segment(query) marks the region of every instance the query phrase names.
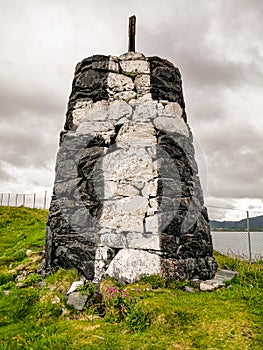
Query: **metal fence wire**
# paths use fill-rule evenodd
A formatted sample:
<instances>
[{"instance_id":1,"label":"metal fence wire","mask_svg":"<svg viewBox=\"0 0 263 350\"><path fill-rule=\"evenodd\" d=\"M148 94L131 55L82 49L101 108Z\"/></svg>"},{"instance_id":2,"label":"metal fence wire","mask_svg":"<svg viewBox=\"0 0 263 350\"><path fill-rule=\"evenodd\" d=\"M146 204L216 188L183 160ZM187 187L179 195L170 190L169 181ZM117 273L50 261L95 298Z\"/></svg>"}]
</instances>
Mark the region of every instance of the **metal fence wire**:
<instances>
[{"instance_id":1,"label":"metal fence wire","mask_svg":"<svg viewBox=\"0 0 263 350\"><path fill-rule=\"evenodd\" d=\"M0 206L10 206L17 207L21 206L33 208L44 209L48 209L50 204L51 199L51 195L47 193L49 192L47 191L43 191L45 192L27 193L0 193Z\"/></svg>"}]
</instances>

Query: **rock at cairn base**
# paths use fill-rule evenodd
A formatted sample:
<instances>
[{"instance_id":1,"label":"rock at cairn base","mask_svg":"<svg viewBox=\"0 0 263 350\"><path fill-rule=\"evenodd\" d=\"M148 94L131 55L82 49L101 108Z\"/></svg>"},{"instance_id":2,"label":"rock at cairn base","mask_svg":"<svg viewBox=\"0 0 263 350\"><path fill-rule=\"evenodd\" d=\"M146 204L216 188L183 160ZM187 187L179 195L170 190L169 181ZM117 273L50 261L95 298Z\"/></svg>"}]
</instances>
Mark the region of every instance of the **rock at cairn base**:
<instances>
[{"instance_id":1,"label":"rock at cairn base","mask_svg":"<svg viewBox=\"0 0 263 350\"><path fill-rule=\"evenodd\" d=\"M111 276L121 281L130 283L145 275L158 274L169 279L212 279L218 267L214 258L207 211L204 206L190 127L187 124L180 71L172 63L158 57L147 57L137 52L129 52L118 57L97 55L85 59L77 65L67 112L65 127L61 133L60 148L57 156L55 185L47 223L45 262L45 272L53 271L59 267L67 268L76 267L86 279L98 281L105 276Z\"/></svg>"}]
</instances>

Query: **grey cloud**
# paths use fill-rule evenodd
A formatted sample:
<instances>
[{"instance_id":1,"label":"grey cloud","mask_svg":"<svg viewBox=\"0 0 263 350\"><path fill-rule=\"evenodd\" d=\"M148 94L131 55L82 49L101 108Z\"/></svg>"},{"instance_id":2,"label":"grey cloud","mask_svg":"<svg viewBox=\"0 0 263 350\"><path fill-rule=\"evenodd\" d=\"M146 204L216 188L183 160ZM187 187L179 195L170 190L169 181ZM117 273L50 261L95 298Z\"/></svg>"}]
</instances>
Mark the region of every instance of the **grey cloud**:
<instances>
[{"instance_id":1,"label":"grey cloud","mask_svg":"<svg viewBox=\"0 0 263 350\"><path fill-rule=\"evenodd\" d=\"M54 156L54 152L57 147L58 140L58 136L43 123L42 124L38 121L27 127L22 119L19 124L15 128L11 126L10 128L2 126L0 133L2 146L0 152L0 156L3 161L18 167L34 166L37 167L46 166ZM41 127L46 132L44 133L41 132Z\"/></svg>"},{"instance_id":2,"label":"grey cloud","mask_svg":"<svg viewBox=\"0 0 263 350\"><path fill-rule=\"evenodd\" d=\"M0 181L15 181L15 177L14 177L9 174L5 168L4 163L3 161L0 161Z\"/></svg>"},{"instance_id":3,"label":"grey cloud","mask_svg":"<svg viewBox=\"0 0 263 350\"><path fill-rule=\"evenodd\" d=\"M236 150L233 150L234 144L227 154L227 149L223 152L219 152L214 157L211 163L211 167L207 167L210 172L208 179L208 194L218 197L237 198L262 198L262 184L263 176L262 172L263 166L263 154L255 154L252 149L249 155L242 153L242 149L240 150L238 145L236 145Z\"/></svg>"},{"instance_id":4,"label":"grey cloud","mask_svg":"<svg viewBox=\"0 0 263 350\"><path fill-rule=\"evenodd\" d=\"M261 130L255 127L248 122L250 121L237 120L235 126L235 121L229 120L225 120L220 126L220 121L215 119L204 125L204 130L206 131L202 136L203 143L202 145L209 150L210 155L212 156L216 154L221 153L232 156L237 152L241 152L245 155L255 154L253 155L259 154L263 152L262 141L262 137Z\"/></svg>"},{"instance_id":5,"label":"grey cloud","mask_svg":"<svg viewBox=\"0 0 263 350\"><path fill-rule=\"evenodd\" d=\"M66 82L62 88L60 82L55 80L50 77L51 73L44 75L40 78L30 74L30 69L29 67L26 75L22 74L18 78L17 73L11 71L8 78L6 77L0 72L1 81L0 86L1 95L0 96L0 101L2 118L12 119L16 120L20 114L27 112L36 114L44 114L46 118L53 118L54 114L57 114L65 109L65 102L67 101L66 94L69 90ZM6 68L2 67L3 71ZM62 95L61 91L64 91Z\"/></svg>"},{"instance_id":6,"label":"grey cloud","mask_svg":"<svg viewBox=\"0 0 263 350\"><path fill-rule=\"evenodd\" d=\"M216 58L205 55L205 57L200 57L200 55L192 56L191 52L185 52L185 53L181 51L180 56L181 54L184 58L182 67L186 73L185 72L185 77L191 85L193 84L201 89L207 87L215 89L216 85L220 85L221 88L236 85L247 83L249 82L249 70L248 72L249 65L246 64L216 59Z\"/></svg>"},{"instance_id":7,"label":"grey cloud","mask_svg":"<svg viewBox=\"0 0 263 350\"><path fill-rule=\"evenodd\" d=\"M224 103L224 94L221 89L214 92L207 88L194 89L188 82L184 88L184 92L186 103L186 109L188 117L189 122L193 129L194 133L197 132L205 126L204 128L207 132L210 125L210 132L213 130L211 124L213 125L214 122L219 120L221 121L229 117Z\"/></svg>"},{"instance_id":8,"label":"grey cloud","mask_svg":"<svg viewBox=\"0 0 263 350\"><path fill-rule=\"evenodd\" d=\"M263 12L259 12L262 5L257 6L255 2L251 3L246 1L234 1L228 2L214 1L211 5L204 6L204 2L198 2L198 4L189 1L186 5L176 1L170 11L173 15L167 20L166 18L155 30L151 27L144 25L141 30L147 47L147 51L155 53L159 55L164 55L174 63L179 66L184 78L188 85L202 90L206 88L214 90L219 87L221 88L232 87L249 83L258 79L262 85L262 58L258 45L263 35L263 26L260 25ZM217 42L207 38L208 33L213 33L213 25L219 25L221 32L226 43L233 41L233 46L237 43L242 47L246 60L242 56L238 59L229 57L227 53L223 49L218 53ZM170 20L174 16L174 21Z\"/></svg>"},{"instance_id":9,"label":"grey cloud","mask_svg":"<svg viewBox=\"0 0 263 350\"><path fill-rule=\"evenodd\" d=\"M261 66L261 62L257 49L254 54L257 59L252 63L249 62L235 61L225 58L223 53L219 56L213 52L213 48L208 45L205 40L205 36L201 36L201 28L197 28L197 32L194 37L190 37L191 33L184 35L186 33L180 33L180 28L178 28L178 33L173 35L174 28L168 25L164 25L159 31L153 34L145 27L146 34L145 35L149 47L153 46L154 52L163 56L165 51L167 56L174 64L178 66L182 73L184 81L186 81L189 86L197 88L201 90L210 89L233 87L250 82L256 78L262 81L263 77ZM183 40L181 39L179 34L183 34Z\"/></svg>"}]
</instances>

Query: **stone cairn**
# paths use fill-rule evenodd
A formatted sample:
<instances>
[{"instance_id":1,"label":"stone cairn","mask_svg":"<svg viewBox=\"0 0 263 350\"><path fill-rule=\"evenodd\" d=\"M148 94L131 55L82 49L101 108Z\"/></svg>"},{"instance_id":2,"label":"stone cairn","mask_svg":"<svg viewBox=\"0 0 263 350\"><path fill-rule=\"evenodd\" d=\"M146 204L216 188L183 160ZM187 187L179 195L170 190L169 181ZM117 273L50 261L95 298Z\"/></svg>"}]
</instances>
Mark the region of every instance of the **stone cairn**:
<instances>
[{"instance_id":1,"label":"stone cairn","mask_svg":"<svg viewBox=\"0 0 263 350\"><path fill-rule=\"evenodd\" d=\"M146 57L140 52L128 52L118 57L97 55L85 59L76 66L71 95L69 100L65 126L60 138L60 148L57 156L55 185L47 223L45 262L45 272L55 271L58 267L69 268L76 267L86 279L97 282L107 275L123 282L131 283L146 275L158 274L168 279L211 279L215 274L217 267L214 257L208 215L204 203L194 153L193 140L190 128L187 123L180 71L171 62L157 57Z\"/></svg>"}]
</instances>

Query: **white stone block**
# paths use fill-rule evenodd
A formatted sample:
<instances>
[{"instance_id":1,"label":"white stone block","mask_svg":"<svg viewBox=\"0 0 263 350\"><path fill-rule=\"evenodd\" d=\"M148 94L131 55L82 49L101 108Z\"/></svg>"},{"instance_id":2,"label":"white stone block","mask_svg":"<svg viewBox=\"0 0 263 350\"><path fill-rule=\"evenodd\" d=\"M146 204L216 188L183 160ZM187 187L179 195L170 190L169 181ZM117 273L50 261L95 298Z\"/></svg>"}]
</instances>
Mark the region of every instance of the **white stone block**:
<instances>
[{"instance_id":1,"label":"white stone block","mask_svg":"<svg viewBox=\"0 0 263 350\"><path fill-rule=\"evenodd\" d=\"M152 97L152 94L150 93L146 93L139 95L137 98L136 102L139 103L149 102L150 101L154 101Z\"/></svg>"},{"instance_id":2,"label":"white stone block","mask_svg":"<svg viewBox=\"0 0 263 350\"><path fill-rule=\"evenodd\" d=\"M113 123L109 121L104 122L102 121L96 121L92 122L84 122L80 124L76 131L76 134L79 135L85 134L94 133L98 134L104 132L112 132L114 129Z\"/></svg>"},{"instance_id":3,"label":"white stone block","mask_svg":"<svg viewBox=\"0 0 263 350\"><path fill-rule=\"evenodd\" d=\"M115 130L113 125L112 122L106 121L107 122L99 121L90 122L92 121L88 122L84 122L79 125L76 131L76 135L91 135L91 137L99 135L101 135L104 139L106 143L110 143L110 141L111 137L115 134Z\"/></svg>"},{"instance_id":4,"label":"white stone block","mask_svg":"<svg viewBox=\"0 0 263 350\"><path fill-rule=\"evenodd\" d=\"M121 61L120 64L121 69L123 73L129 75L134 76L138 74L150 74L150 63L144 60L127 60L125 61Z\"/></svg>"},{"instance_id":5,"label":"white stone block","mask_svg":"<svg viewBox=\"0 0 263 350\"><path fill-rule=\"evenodd\" d=\"M181 107L178 103L174 102L170 102L165 106L164 110L164 114L171 116L175 116L179 118L183 117L182 116L183 111Z\"/></svg>"},{"instance_id":6,"label":"white stone block","mask_svg":"<svg viewBox=\"0 0 263 350\"><path fill-rule=\"evenodd\" d=\"M146 211L148 204L148 203L147 199L141 196L136 196L132 197L127 197L117 200L104 202L103 207L103 212L110 211L112 210L120 214L126 215L127 214L139 215L143 215Z\"/></svg>"},{"instance_id":7,"label":"white stone block","mask_svg":"<svg viewBox=\"0 0 263 350\"><path fill-rule=\"evenodd\" d=\"M116 140L118 147L122 147L126 148L130 145L135 146L140 146L144 147L154 145L152 144L157 144L155 133L155 131L153 125L149 123L140 123L142 124L137 123L133 125L123 125L116 139Z\"/></svg>"},{"instance_id":8,"label":"white stone block","mask_svg":"<svg viewBox=\"0 0 263 350\"><path fill-rule=\"evenodd\" d=\"M147 252L143 250L129 249L121 249L117 254L111 262L107 270L106 271L106 275L117 279L127 283L132 283L138 280L143 276L148 275L159 274L161 271L161 258L156 254L152 254Z\"/></svg>"},{"instance_id":9,"label":"white stone block","mask_svg":"<svg viewBox=\"0 0 263 350\"><path fill-rule=\"evenodd\" d=\"M129 232L126 237L127 241L127 248L149 249L156 250L160 250L160 240L158 235L151 235L153 234L146 235L141 233L135 232Z\"/></svg>"},{"instance_id":10,"label":"white stone block","mask_svg":"<svg viewBox=\"0 0 263 350\"><path fill-rule=\"evenodd\" d=\"M112 90L114 92L120 92L134 89L134 84L131 78L121 74L113 73L109 73L107 79L107 84L108 88Z\"/></svg>"},{"instance_id":11,"label":"white stone block","mask_svg":"<svg viewBox=\"0 0 263 350\"><path fill-rule=\"evenodd\" d=\"M105 227L117 229L124 231L130 231L143 232L143 219L146 213L148 204L148 200L140 196L135 196L133 197L126 197L118 200L112 201L105 201L103 204L103 208L101 216L99 220L101 227Z\"/></svg>"},{"instance_id":12,"label":"white stone block","mask_svg":"<svg viewBox=\"0 0 263 350\"><path fill-rule=\"evenodd\" d=\"M119 59L122 60L142 60L146 59L145 55L143 53L137 52L127 52L119 56Z\"/></svg>"},{"instance_id":13,"label":"white stone block","mask_svg":"<svg viewBox=\"0 0 263 350\"><path fill-rule=\"evenodd\" d=\"M158 181L157 179L153 179L147 182L146 181L144 188L142 190L142 195L145 197L149 198L149 196L155 196L157 195Z\"/></svg>"},{"instance_id":14,"label":"white stone block","mask_svg":"<svg viewBox=\"0 0 263 350\"><path fill-rule=\"evenodd\" d=\"M132 107L126 102L122 100L116 100L109 104L109 119L112 120L117 121L124 117L128 118L126 119L131 119L132 111Z\"/></svg>"},{"instance_id":15,"label":"white stone block","mask_svg":"<svg viewBox=\"0 0 263 350\"><path fill-rule=\"evenodd\" d=\"M123 92L119 92L115 94L114 95L114 99L118 100L122 100L128 102L136 98L137 95L135 91L121 91Z\"/></svg>"},{"instance_id":16,"label":"white stone block","mask_svg":"<svg viewBox=\"0 0 263 350\"><path fill-rule=\"evenodd\" d=\"M149 74L140 74L142 75L137 75L135 78L134 83L137 90L143 88L147 87L147 88L151 87L151 79Z\"/></svg>"},{"instance_id":17,"label":"white stone block","mask_svg":"<svg viewBox=\"0 0 263 350\"><path fill-rule=\"evenodd\" d=\"M115 181L121 183L126 182L130 182L133 186L137 182L147 182L153 178L154 166L151 158L144 147L131 147L127 149L117 149L116 151L105 154L96 165L98 170L102 170L105 182L106 180Z\"/></svg>"},{"instance_id":18,"label":"white stone block","mask_svg":"<svg viewBox=\"0 0 263 350\"><path fill-rule=\"evenodd\" d=\"M102 100L88 106L86 114L87 114L88 121L103 121L107 119L109 112L109 104L107 101L103 100Z\"/></svg>"},{"instance_id":19,"label":"white stone block","mask_svg":"<svg viewBox=\"0 0 263 350\"><path fill-rule=\"evenodd\" d=\"M99 243L97 244L105 245L109 247L118 248L127 248L127 243L126 236L122 233L116 233L108 232L110 233L99 234Z\"/></svg>"},{"instance_id":20,"label":"white stone block","mask_svg":"<svg viewBox=\"0 0 263 350\"><path fill-rule=\"evenodd\" d=\"M151 83L150 75L148 74L142 74L144 75L140 75L136 76L135 80L134 82L135 86L138 96L144 95L150 93ZM152 100L152 97L151 98Z\"/></svg>"},{"instance_id":21,"label":"white stone block","mask_svg":"<svg viewBox=\"0 0 263 350\"><path fill-rule=\"evenodd\" d=\"M135 124L136 123L146 122L150 124L151 124L150 121L151 120L156 117L157 113L156 106L156 101L151 100L149 101L141 101L140 103L136 103L134 107L134 113L132 118Z\"/></svg>"},{"instance_id":22,"label":"white stone block","mask_svg":"<svg viewBox=\"0 0 263 350\"><path fill-rule=\"evenodd\" d=\"M164 117L157 117L154 121L154 125L155 125L157 129L163 130L167 132L176 133L181 134L187 137L189 137L189 131L187 126L183 119L181 118L175 117L177 118L173 118L162 116Z\"/></svg>"},{"instance_id":23,"label":"white stone block","mask_svg":"<svg viewBox=\"0 0 263 350\"><path fill-rule=\"evenodd\" d=\"M104 121L108 119L109 109L109 105L107 101L102 100L97 102L93 104L94 103L81 104L79 108L75 107L72 114L73 116L73 122L76 126L84 122L103 121ZM79 105L77 102L76 106Z\"/></svg>"},{"instance_id":24,"label":"white stone block","mask_svg":"<svg viewBox=\"0 0 263 350\"><path fill-rule=\"evenodd\" d=\"M126 197L128 196L130 197L135 196L139 196L139 189L135 187L130 183L118 183L117 186L117 195L120 196Z\"/></svg>"},{"instance_id":25,"label":"white stone block","mask_svg":"<svg viewBox=\"0 0 263 350\"><path fill-rule=\"evenodd\" d=\"M139 232L144 233L143 220L144 215L140 215L138 216L130 214L117 214L119 213L113 210L108 210L103 212L103 214L100 219L100 223L101 227L109 228L118 230L118 232L125 232L130 231Z\"/></svg>"},{"instance_id":26,"label":"white stone block","mask_svg":"<svg viewBox=\"0 0 263 350\"><path fill-rule=\"evenodd\" d=\"M154 234L158 234L159 233L158 216L156 213L154 216L150 216L145 218L145 226L146 232Z\"/></svg>"},{"instance_id":27,"label":"white stone block","mask_svg":"<svg viewBox=\"0 0 263 350\"><path fill-rule=\"evenodd\" d=\"M124 182L126 181L122 179L118 179L118 181L109 181L105 180L104 183L104 199L116 199L129 196L135 196L139 195L139 190L135 187L129 182ZM119 181L123 181L122 183Z\"/></svg>"}]
</instances>

